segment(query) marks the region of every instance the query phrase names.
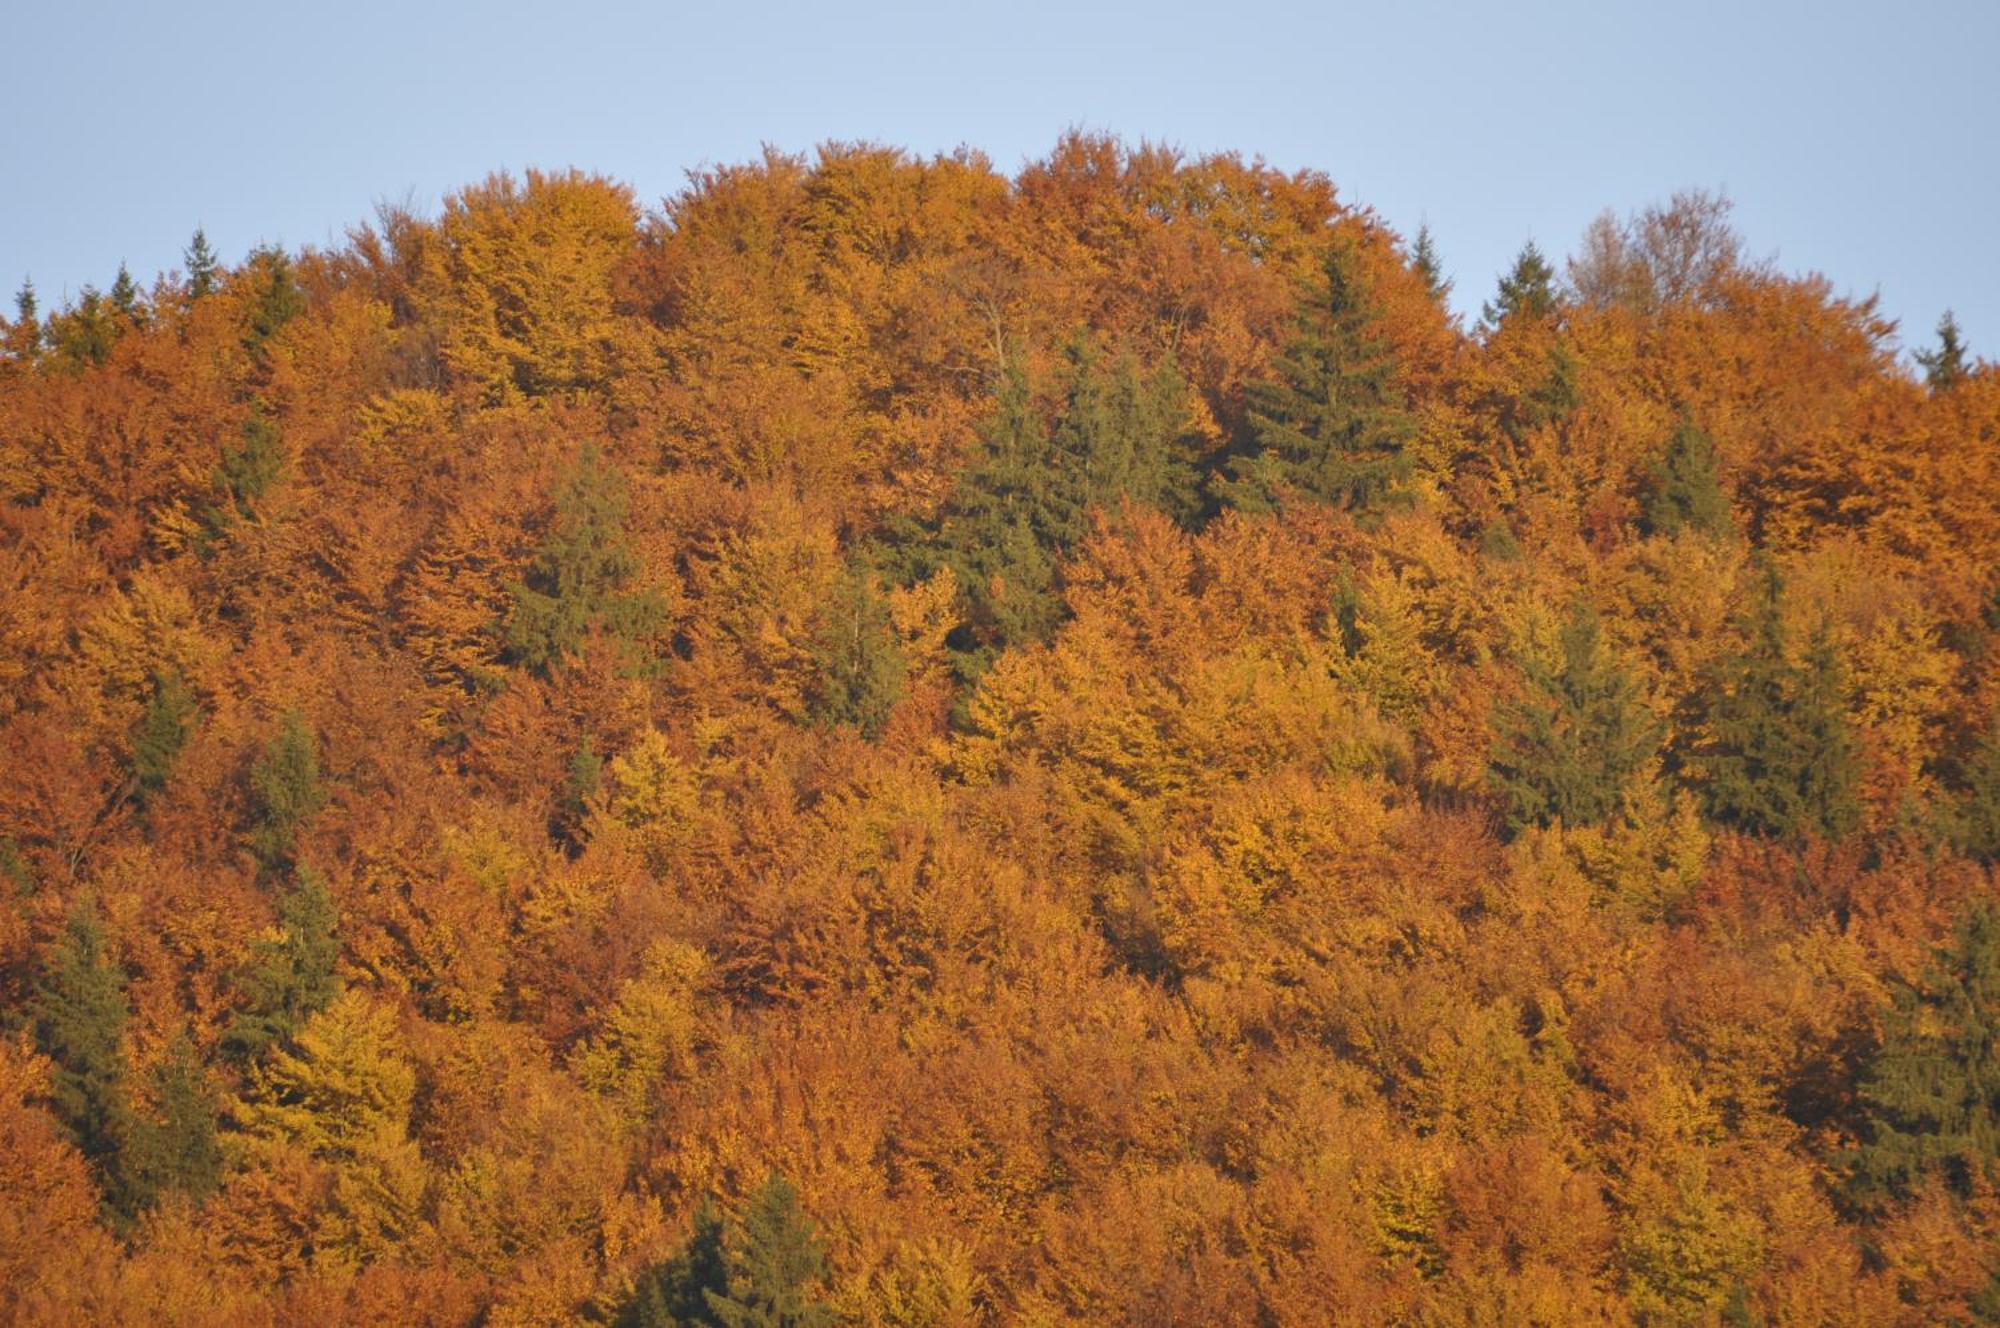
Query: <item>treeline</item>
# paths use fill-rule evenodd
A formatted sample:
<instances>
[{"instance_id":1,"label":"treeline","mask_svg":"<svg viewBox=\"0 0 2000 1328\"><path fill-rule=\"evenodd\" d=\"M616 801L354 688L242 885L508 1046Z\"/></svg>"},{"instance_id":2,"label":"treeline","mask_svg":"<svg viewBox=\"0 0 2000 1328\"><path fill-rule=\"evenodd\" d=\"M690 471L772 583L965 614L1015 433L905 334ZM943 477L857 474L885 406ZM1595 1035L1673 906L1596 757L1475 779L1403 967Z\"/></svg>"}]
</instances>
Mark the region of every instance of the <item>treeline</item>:
<instances>
[{"instance_id":1,"label":"treeline","mask_svg":"<svg viewBox=\"0 0 2000 1328\"><path fill-rule=\"evenodd\" d=\"M11 1322L747 1325L1980 1323L2000 1307L2000 375L1946 321L1910 371L1874 305L1747 258L1721 199L1697 192L1590 228L1562 269L1529 244L1469 328L1451 316L1438 246L1342 201L1326 178L1072 135L1010 180L972 152L931 159L849 144L707 172L653 212L615 182L574 173L491 178L424 217L388 208L331 251L260 250L227 267L197 233L183 271L41 312L26 289L0 346L0 1313Z\"/></svg>"}]
</instances>

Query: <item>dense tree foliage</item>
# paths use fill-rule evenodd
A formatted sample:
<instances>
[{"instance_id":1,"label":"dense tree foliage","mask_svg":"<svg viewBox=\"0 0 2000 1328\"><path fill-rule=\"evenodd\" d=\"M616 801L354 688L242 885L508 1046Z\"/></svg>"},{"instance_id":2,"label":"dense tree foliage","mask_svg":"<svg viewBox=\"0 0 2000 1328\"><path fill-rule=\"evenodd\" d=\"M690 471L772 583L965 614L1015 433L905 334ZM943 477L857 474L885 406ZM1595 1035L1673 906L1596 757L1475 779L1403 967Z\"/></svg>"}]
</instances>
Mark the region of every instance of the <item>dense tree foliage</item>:
<instances>
[{"instance_id":1,"label":"dense tree foliage","mask_svg":"<svg viewBox=\"0 0 2000 1328\"><path fill-rule=\"evenodd\" d=\"M1873 304L1746 259L1722 199L1694 192L1591 227L1565 266L1529 246L1474 329L1443 305L1444 259L1310 174L1072 134L1011 178L971 151L928 159L863 144L714 168L650 212L618 183L575 172L497 176L453 194L434 218L388 207L333 248L217 256L197 231L182 274L110 282L49 310L24 289L0 348L0 1322L34 1324L1098 1325L1972 1323L2000 1307L1993 1044L2000 809L2000 378L1951 325L1909 365Z\"/></svg>"}]
</instances>

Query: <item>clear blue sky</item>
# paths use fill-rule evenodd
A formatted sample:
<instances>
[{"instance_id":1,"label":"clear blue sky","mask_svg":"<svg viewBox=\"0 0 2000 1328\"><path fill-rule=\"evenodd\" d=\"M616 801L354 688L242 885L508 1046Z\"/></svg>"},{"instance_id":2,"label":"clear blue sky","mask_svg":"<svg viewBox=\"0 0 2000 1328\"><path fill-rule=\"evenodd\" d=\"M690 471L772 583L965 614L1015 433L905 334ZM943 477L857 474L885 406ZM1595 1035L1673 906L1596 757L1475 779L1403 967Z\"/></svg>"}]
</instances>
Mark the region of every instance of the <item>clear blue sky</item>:
<instances>
[{"instance_id":1,"label":"clear blue sky","mask_svg":"<svg viewBox=\"0 0 2000 1328\"><path fill-rule=\"evenodd\" d=\"M432 208L443 193L498 168L575 165L625 179L650 203L679 189L688 168L836 139L872 139L928 153L970 143L1011 172L1073 124L1200 150L1239 149L1285 168L1316 167L1407 234L1428 219L1463 309L1475 310L1525 237L1564 254L1601 208L1626 212L1691 184L1727 190L1750 249L1859 295L1878 290L1909 344L1927 344L1940 311L1954 307L1975 351L2000 358L2000 0L1624 3L1619 0L1322 4L879 3L693 4L519 3L93 3L89 0L7 0L0 15L8 93L0 136L0 284L32 276L47 304L112 277L122 258L143 281L174 265L197 223L230 262L261 241L326 245L388 198Z\"/></svg>"}]
</instances>

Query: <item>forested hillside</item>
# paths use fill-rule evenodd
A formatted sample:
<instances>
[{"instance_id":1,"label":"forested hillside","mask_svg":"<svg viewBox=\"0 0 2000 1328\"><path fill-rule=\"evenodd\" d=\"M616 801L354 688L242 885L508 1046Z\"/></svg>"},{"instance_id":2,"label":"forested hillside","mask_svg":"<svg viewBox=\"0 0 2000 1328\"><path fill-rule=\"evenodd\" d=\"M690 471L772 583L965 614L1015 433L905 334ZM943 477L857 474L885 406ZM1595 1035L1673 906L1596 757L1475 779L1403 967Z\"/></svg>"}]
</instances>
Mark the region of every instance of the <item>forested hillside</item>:
<instances>
[{"instance_id":1,"label":"forested hillside","mask_svg":"<svg viewBox=\"0 0 2000 1328\"><path fill-rule=\"evenodd\" d=\"M984 160L842 145L710 171L650 212L619 183L574 173L489 178L426 217L386 208L338 248L219 259L198 236L183 271L37 311L30 291L0 336L0 1315L9 1324L833 1325L1944 1324L2000 1320L2000 375L1945 327L1910 369L1873 305L1752 258L1719 199L1694 192L1592 227L1568 259L1526 248L1470 328L1450 314L1440 253L1308 175L1073 135L1011 179Z\"/></svg>"}]
</instances>

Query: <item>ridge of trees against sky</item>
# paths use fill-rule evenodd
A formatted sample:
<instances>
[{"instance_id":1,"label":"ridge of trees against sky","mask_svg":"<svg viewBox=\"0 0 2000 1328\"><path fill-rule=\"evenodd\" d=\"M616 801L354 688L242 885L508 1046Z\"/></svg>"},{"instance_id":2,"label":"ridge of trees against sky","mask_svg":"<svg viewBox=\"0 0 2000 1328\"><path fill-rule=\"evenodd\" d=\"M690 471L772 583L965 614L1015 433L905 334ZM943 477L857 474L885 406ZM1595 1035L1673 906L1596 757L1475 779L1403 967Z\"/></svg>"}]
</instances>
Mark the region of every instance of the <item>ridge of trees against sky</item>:
<instances>
[{"instance_id":1,"label":"ridge of trees against sky","mask_svg":"<svg viewBox=\"0 0 2000 1328\"><path fill-rule=\"evenodd\" d=\"M229 268L197 241L184 272L7 323L0 396L0 1303L9 1322L639 1324L1979 1323L1998 1318L2000 377L1946 331L1914 375L1871 306L1746 260L1720 201L1698 193L1594 226L1565 265L1526 248L1472 329L1449 318L1432 249L1342 202L1326 179L1070 136L1010 181L979 160L843 146L712 171L651 214L614 182L570 173L487 179L427 218L386 211L335 252L260 252Z\"/></svg>"}]
</instances>

